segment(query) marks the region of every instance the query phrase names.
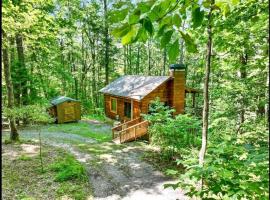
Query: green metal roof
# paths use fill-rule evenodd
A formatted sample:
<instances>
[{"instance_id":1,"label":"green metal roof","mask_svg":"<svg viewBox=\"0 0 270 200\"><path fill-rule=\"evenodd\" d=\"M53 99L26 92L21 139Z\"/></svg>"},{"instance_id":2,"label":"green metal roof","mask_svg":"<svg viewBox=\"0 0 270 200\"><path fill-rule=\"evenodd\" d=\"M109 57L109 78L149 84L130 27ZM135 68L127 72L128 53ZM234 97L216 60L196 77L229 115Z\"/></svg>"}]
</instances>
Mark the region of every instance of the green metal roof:
<instances>
[{"instance_id":1,"label":"green metal roof","mask_svg":"<svg viewBox=\"0 0 270 200\"><path fill-rule=\"evenodd\" d=\"M74 101L78 102L78 100L73 99L69 97L63 96L59 96L57 97L56 97L51 100L51 104L53 105L57 105L67 101Z\"/></svg>"}]
</instances>

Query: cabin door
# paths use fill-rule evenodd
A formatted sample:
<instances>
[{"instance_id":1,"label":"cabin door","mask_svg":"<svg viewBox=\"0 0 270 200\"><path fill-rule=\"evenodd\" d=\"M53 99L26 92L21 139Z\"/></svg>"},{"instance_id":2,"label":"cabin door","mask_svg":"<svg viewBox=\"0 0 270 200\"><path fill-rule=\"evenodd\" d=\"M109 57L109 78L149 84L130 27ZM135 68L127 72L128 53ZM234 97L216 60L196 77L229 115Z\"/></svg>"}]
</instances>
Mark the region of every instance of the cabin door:
<instances>
[{"instance_id":1,"label":"cabin door","mask_svg":"<svg viewBox=\"0 0 270 200\"><path fill-rule=\"evenodd\" d=\"M124 102L124 116L127 118L131 119L131 103L129 102Z\"/></svg>"}]
</instances>

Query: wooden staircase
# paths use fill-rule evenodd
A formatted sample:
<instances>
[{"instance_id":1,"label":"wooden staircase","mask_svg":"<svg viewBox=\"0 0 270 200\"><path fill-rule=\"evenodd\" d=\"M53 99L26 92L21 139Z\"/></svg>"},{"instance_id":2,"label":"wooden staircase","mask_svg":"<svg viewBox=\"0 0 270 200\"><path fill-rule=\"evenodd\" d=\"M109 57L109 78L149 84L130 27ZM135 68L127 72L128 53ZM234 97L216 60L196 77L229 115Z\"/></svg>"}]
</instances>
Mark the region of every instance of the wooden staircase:
<instances>
[{"instance_id":1,"label":"wooden staircase","mask_svg":"<svg viewBox=\"0 0 270 200\"><path fill-rule=\"evenodd\" d=\"M112 134L113 142L120 144L122 143L136 140L136 139L146 135L147 133L148 125L148 121L144 120L142 122L141 118L136 118L136 119L123 123L117 126L112 128Z\"/></svg>"}]
</instances>

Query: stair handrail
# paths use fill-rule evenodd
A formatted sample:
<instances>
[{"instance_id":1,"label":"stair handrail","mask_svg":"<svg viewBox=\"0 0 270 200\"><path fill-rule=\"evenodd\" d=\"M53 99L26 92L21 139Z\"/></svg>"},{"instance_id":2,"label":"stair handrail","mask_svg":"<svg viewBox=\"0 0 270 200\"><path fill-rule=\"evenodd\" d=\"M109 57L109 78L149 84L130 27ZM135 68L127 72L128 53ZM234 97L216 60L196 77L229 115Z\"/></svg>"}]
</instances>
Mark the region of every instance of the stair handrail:
<instances>
[{"instance_id":1,"label":"stair handrail","mask_svg":"<svg viewBox=\"0 0 270 200\"><path fill-rule=\"evenodd\" d=\"M126 131L130 129L135 129L135 139L136 137L136 129L137 127L143 125L141 124L146 124L147 123L148 125L148 121L147 120L143 120L145 121L138 123L123 130L119 132L117 133L119 133L120 143L122 142L122 139L124 135L126 135L127 132Z\"/></svg>"},{"instance_id":2,"label":"stair handrail","mask_svg":"<svg viewBox=\"0 0 270 200\"><path fill-rule=\"evenodd\" d=\"M121 124L112 128L112 130L114 130L123 126L124 125L128 124L137 120L140 120L140 116L139 118L134 119Z\"/></svg>"},{"instance_id":3,"label":"stair handrail","mask_svg":"<svg viewBox=\"0 0 270 200\"><path fill-rule=\"evenodd\" d=\"M145 120L141 122L127 128L123 130L119 131L119 135L120 134L123 132L125 132L125 131L135 127L141 125L145 123L149 123L147 122L149 121Z\"/></svg>"}]
</instances>

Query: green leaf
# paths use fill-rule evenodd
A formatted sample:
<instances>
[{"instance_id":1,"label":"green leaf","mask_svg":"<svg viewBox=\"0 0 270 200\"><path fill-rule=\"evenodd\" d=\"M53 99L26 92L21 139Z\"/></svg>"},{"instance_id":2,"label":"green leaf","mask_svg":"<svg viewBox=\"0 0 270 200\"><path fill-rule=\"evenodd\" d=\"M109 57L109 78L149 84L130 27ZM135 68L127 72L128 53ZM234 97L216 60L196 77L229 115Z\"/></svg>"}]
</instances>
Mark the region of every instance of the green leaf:
<instances>
[{"instance_id":1,"label":"green leaf","mask_svg":"<svg viewBox=\"0 0 270 200\"><path fill-rule=\"evenodd\" d=\"M162 27L161 25L157 33L157 37L161 37L164 33L165 29L166 29L167 25L163 25Z\"/></svg>"},{"instance_id":2,"label":"green leaf","mask_svg":"<svg viewBox=\"0 0 270 200\"><path fill-rule=\"evenodd\" d=\"M171 63L175 61L179 54L179 40L177 39L173 44L169 46L168 55L169 53L169 59Z\"/></svg>"},{"instance_id":3,"label":"green leaf","mask_svg":"<svg viewBox=\"0 0 270 200\"><path fill-rule=\"evenodd\" d=\"M136 35L137 35L138 29L134 26L132 26L129 32L123 37L121 41L123 45L129 44L130 43L134 40Z\"/></svg>"},{"instance_id":4,"label":"green leaf","mask_svg":"<svg viewBox=\"0 0 270 200\"><path fill-rule=\"evenodd\" d=\"M156 2L153 0L150 1L137 3L139 4L137 4L138 9L140 9L141 13L143 13L147 12L151 9L152 5Z\"/></svg>"},{"instance_id":5,"label":"green leaf","mask_svg":"<svg viewBox=\"0 0 270 200\"><path fill-rule=\"evenodd\" d=\"M196 53L197 52L197 48L193 40L187 32L186 34L181 31L180 30L181 35L184 40L188 51L192 53Z\"/></svg>"},{"instance_id":6,"label":"green leaf","mask_svg":"<svg viewBox=\"0 0 270 200\"><path fill-rule=\"evenodd\" d=\"M141 11L137 9L129 16L129 24L133 24L138 22L140 19L140 17Z\"/></svg>"},{"instance_id":7,"label":"green leaf","mask_svg":"<svg viewBox=\"0 0 270 200\"><path fill-rule=\"evenodd\" d=\"M160 13L162 13L162 9L160 5L155 5L151 10L149 14L148 13L148 17L149 17L151 21L155 21L156 20L161 16Z\"/></svg>"},{"instance_id":8,"label":"green leaf","mask_svg":"<svg viewBox=\"0 0 270 200\"><path fill-rule=\"evenodd\" d=\"M169 175L174 175L178 174L178 171L170 169L168 169L167 171L166 169L166 174Z\"/></svg>"},{"instance_id":9,"label":"green leaf","mask_svg":"<svg viewBox=\"0 0 270 200\"><path fill-rule=\"evenodd\" d=\"M173 16L169 15L167 16L162 19L160 24L161 26L166 25L172 25L172 17Z\"/></svg>"},{"instance_id":10,"label":"green leaf","mask_svg":"<svg viewBox=\"0 0 270 200\"><path fill-rule=\"evenodd\" d=\"M111 21L113 23L119 22L124 20L126 17L128 13L128 8L124 8L126 9L119 10L115 10L109 13L109 21Z\"/></svg>"},{"instance_id":11,"label":"green leaf","mask_svg":"<svg viewBox=\"0 0 270 200\"><path fill-rule=\"evenodd\" d=\"M219 1L215 4L222 12L223 16L227 16L230 11L230 7L228 3L229 2L223 1Z\"/></svg>"},{"instance_id":12,"label":"green leaf","mask_svg":"<svg viewBox=\"0 0 270 200\"><path fill-rule=\"evenodd\" d=\"M180 15L177 13L175 14L174 15L172 21L172 22L176 27L180 27L181 25L182 20L181 19Z\"/></svg>"},{"instance_id":13,"label":"green leaf","mask_svg":"<svg viewBox=\"0 0 270 200\"><path fill-rule=\"evenodd\" d=\"M134 41L134 42L137 41L143 42L147 41L148 38L147 33L144 27L140 27L140 29L139 29L136 37Z\"/></svg>"},{"instance_id":14,"label":"green leaf","mask_svg":"<svg viewBox=\"0 0 270 200\"><path fill-rule=\"evenodd\" d=\"M204 16L204 11L202 11L201 12L200 7L196 7L196 8L192 10L192 19L193 27L195 28L199 27L202 23Z\"/></svg>"},{"instance_id":15,"label":"green leaf","mask_svg":"<svg viewBox=\"0 0 270 200\"><path fill-rule=\"evenodd\" d=\"M151 21L147 18L144 18L140 20L140 22L146 30L150 35L153 35L154 29L154 28Z\"/></svg>"},{"instance_id":16,"label":"green leaf","mask_svg":"<svg viewBox=\"0 0 270 200\"><path fill-rule=\"evenodd\" d=\"M179 184L178 183L174 184L170 183L168 184L164 184L164 188L167 188L172 187L174 190L178 188L179 186Z\"/></svg>"},{"instance_id":17,"label":"green leaf","mask_svg":"<svg viewBox=\"0 0 270 200\"><path fill-rule=\"evenodd\" d=\"M112 32L112 35L116 37L117 38L121 37L125 35L130 31L131 27L130 25L126 23L127 24L125 24L120 27L115 28Z\"/></svg>"},{"instance_id":18,"label":"green leaf","mask_svg":"<svg viewBox=\"0 0 270 200\"><path fill-rule=\"evenodd\" d=\"M173 33L173 30L170 30L166 32L165 33L162 38L161 41L161 48L164 48L170 41L171 37Z\"/></svg>"},{"instance_id":19,"label":"green leaf","mask_svg":"<svg viewBox=\"0 0 270 200\"><path fill-rule=\"evenodd\" d=\"M237 5L240 1L241 0L232 0L232 5Z\"/></svg>"}]
</instances>

